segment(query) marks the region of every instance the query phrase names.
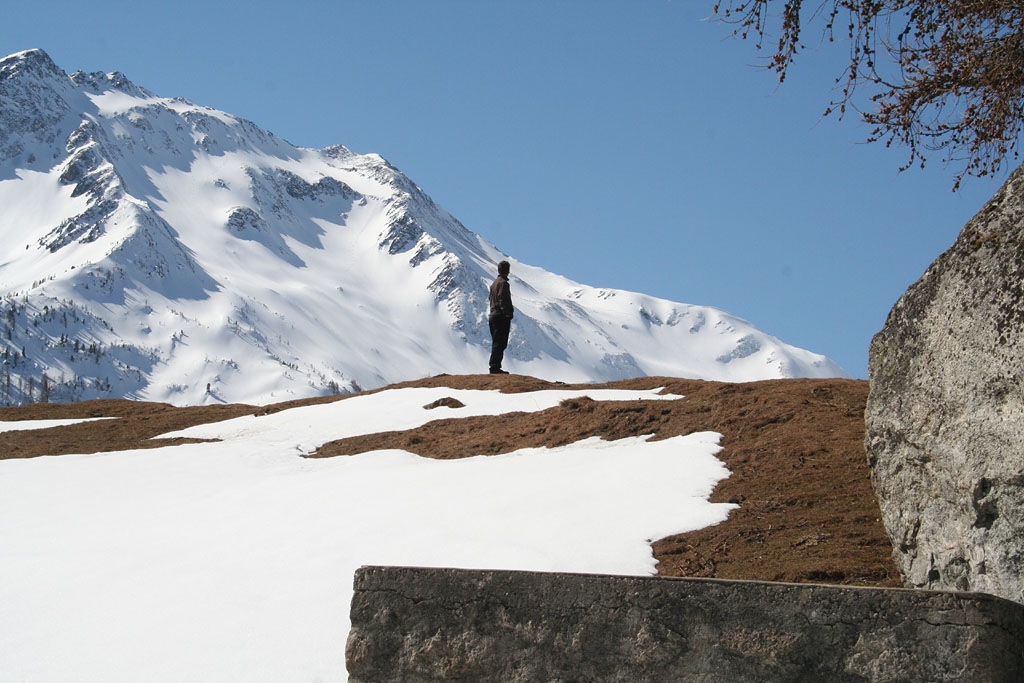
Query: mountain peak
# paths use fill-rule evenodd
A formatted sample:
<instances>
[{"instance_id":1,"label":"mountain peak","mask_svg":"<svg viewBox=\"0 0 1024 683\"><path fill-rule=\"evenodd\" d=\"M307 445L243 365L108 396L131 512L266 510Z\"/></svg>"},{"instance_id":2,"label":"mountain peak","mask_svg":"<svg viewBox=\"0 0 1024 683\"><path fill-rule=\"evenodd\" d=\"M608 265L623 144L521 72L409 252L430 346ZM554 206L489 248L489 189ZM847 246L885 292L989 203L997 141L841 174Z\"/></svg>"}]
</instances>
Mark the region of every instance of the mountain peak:
<instances>
[{"instance_id":1,"label":"mountain peak","mask_svg":"<svg viewBox=\"0 0 1024 683\"><path fill-rule=\"evenodd\" d=\"M46 52L41 49L35 48L13 54L0 60L0 82L15 78L31 77L41 81L50 78L66 77L65 73L57 66Z\"/></svg>"},{"instance_id":2,"label":"mountain peak","mask_svg":"<svg viewBox=\"0 0 1024 683\"><path fill-rule=\"evenodd\" d=\"M151 98L156 96L146 89L136 85L122 73L118 71L108 73L100 72L93 72L89 73L78 71L70 75L71 80L77 85L96 93L112 90L122 92L140 98Z\"/></svg>"},{"instance_id":3,"label":"mountain peak","mask_svg":"<svg viewBox=\"0 0 1024 683\"><path fill-rule=\"evenodd\" d=\"M17 53L0 60L0 179L4 179L2 163L13 159L17 165L29 166L32 162L27 157L39 158L33 148L40 146L49 147L65 134L60 128L60 122L73 110L66 98L71 92L73 85L67 76L42 49L34 49ZM60 152L47 150L45 156L50 157Z\"/></svg>"}]
</instances>

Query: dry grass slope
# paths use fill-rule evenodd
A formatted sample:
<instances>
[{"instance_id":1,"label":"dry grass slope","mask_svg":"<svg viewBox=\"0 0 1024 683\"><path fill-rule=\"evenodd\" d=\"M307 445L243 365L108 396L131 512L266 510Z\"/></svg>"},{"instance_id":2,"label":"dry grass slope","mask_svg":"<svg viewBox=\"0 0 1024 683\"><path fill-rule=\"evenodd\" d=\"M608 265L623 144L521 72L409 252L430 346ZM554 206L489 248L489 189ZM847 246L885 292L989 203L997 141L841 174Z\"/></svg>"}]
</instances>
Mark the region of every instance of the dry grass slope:
<instances>
[{"instance_id":1,"label":"dry grass slope","mask_svg":"<svg viewBox=\"0 0 1024 683\"><path fill-rule=\"evenodd\" d=\"M711 501L740 503L724 524L658 541L653 545L661 575L884 586L900 585L871 485L864 444L863 414L868 385L859 380L777 380L738 384L666 378L643 378L602 385L563 385L521 376L439 376L398 385L500 390L509 394L555 388L663 389L687 398L669 402L597 402L583 397L539 413L514 413L498 417L445 418L408 431L375 434L325 443L314 457L333 457L385 448L400 448L431 458L454 458L510 452L523 447L560 446L596 435L609 440L641 435L659 439L700 431L721 432L723 450L719 455L733 474L718 485ZM266 414L297 406L345 399L334 397L296 401L264 407L240 405L178 408L164 404L109 400L67 404L44 404L0 409L0 421L92 417L119 418L51 429L0 433L0 459L169 446L182 440L155 440L158 434L247 414ZM458 410L458 402L453 399L437 402Z\"/></svg>"}]
</instances>

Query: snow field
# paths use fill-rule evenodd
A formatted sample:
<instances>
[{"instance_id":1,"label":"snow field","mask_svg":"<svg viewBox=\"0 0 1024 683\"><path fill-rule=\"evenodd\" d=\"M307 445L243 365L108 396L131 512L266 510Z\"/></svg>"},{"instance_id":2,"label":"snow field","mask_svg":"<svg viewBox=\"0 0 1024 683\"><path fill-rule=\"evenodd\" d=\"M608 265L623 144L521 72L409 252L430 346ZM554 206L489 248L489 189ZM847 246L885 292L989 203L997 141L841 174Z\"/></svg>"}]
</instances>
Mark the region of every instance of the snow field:
<instances>
[{"instance_id":1,"label":"snow field","mask_svg":"<svg viewBox=\"0 0 1024 683\"><path fill-rule=\"evenodd\" d=\"M701 433L654 442L639 437L613 442L590 439L558 449L526 449L504 455L437 462L395 449L321 460L299 457L326 441L356 434L410 428L438 418L542 410L566 398L587 395L596 400L680 400L651 391L548 391L513 395L441 388L392 390L319 405L194 427L177 433L223 441L136 451L0 461L0 659L0 680L61 682L176 681L345 681L344 652L353 571L365 563L645 575L655 573L650 540L723 521L734 506L707 502L712 488L729 473L717 458L719 434ZM447 395L462 401L466 408L425 410L423 406Z\"/></svg>"}]
</instances>

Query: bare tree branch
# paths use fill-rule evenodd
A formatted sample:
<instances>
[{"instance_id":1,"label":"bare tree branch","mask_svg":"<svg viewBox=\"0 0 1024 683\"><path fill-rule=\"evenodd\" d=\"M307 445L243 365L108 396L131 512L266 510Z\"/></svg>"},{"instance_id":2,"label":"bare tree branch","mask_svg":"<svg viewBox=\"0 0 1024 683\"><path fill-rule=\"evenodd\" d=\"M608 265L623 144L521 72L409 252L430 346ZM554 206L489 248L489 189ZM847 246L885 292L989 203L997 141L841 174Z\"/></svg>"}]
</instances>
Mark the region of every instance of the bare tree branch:
<instances>
[{"instance_id":1,"label":"bare tree branch","mask_svg":"<svg viewBox=\"0 0 1024 683\"><path fill-rule=\"evenodd\" d=\"M827 40L845 39L850 43L849 63L837 80L839 95L830 102L825 113L843 116L852 108L873 128L868 141L905 146L910 153L901 170L916 164L924 165L930 152L942 152L946 163L962 164L953 189L957 189L965 176L985 176L1000 171L1008 158L1019 159L1018 143L1024 112L1024 3L1020 0L813 0L719 0L714 6L714 13L733 26L735 36L757 39L757 50L764 50L764 40L777 30L777 41L769 66L782 82L803 45L801 39L808 25L817 25ZM866 99L860 101L860 88L867 91Z\"/></svg>"}]
</instances>

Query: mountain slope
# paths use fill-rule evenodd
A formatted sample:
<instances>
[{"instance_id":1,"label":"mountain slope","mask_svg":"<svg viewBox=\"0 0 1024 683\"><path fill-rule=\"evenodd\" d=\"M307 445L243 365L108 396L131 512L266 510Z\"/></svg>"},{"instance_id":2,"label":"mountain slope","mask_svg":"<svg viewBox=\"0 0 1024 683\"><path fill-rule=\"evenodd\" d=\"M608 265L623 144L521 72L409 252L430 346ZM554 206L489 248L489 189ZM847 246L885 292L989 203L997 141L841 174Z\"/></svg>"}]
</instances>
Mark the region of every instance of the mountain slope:
<instances>
[{"instance_id":1,"label":"mountain slope","mask_svg":"<svg viewBox=\"0 0 1024 683\"><path fill-rule=\"evenodd\" d=\"M247 121L179 98L158 97L118 73L65 74L42 50L30 50L0 60L0 302L4 327L0 332L0 406L32 401L124 397L188 404L223 402L267 403L291 398L351 391L439 373L473 373L485 368L489 342L486 324L486 292L498 259L511 260L516 314L507 366L512 371L558 381L605 381L644 375L664 375L732 381L846 375L829 359L791 346L720 310L583 285L514 260L462 225L405 176L377 155L358 155L341 146L318 150L298 148Z\"/></svg>"}]
</instances>

